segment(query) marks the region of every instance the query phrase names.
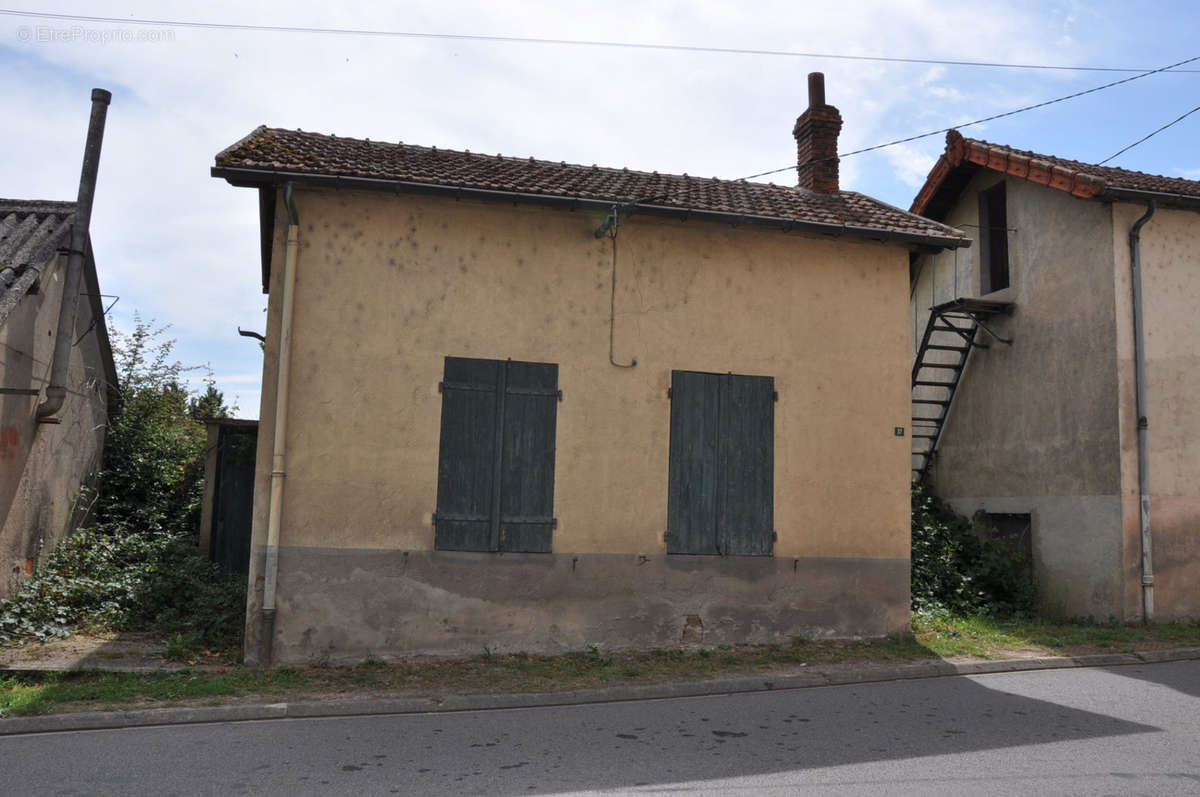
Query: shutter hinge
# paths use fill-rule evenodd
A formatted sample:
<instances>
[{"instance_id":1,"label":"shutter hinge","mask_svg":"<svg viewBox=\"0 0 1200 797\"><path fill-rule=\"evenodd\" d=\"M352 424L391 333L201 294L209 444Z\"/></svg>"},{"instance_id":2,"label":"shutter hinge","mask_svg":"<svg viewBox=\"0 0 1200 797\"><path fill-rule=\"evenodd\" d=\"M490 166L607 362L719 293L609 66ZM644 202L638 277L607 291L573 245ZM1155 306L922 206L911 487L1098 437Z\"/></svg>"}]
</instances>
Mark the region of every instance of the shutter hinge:
<instances>
[{"instance_id":1,"label":"shutter hinge","mask_svg":"<svg viewBox=\"0 0 1200 797\"><path fill-rule=\"evenodd\" d=\"M663 533L663 538L664 542L669 542L672 536L671 532L668 530Z\"/></svg>"},{"instance_id":2,"label":"shutter hinge","mask_svg":"<svg viewBox=\"0 0 1200 797\"><path fill-rule=\"evenodd\" d=\"M673 398L673 392L671 387L668 387L666 393L668 400L672 400Z\"/></svg>"},{"instance_id":3,"label":"shutter hinge","mask_svg":"<svg viewBox=\"0 0 1200 797\"><path fill-rule=\"evenodd\" d=\"M444 387L445 383L443 381L439 381L438 384L438 393L440 394L444 393Z\"/></svg>"},{"instance_id":4,"label":"shutter hinge","mask_svg":"<svg viewBox=\"0 0 1200 797\"><path fill-rule=\"evenodd\" d=\"M772 530L771 535L771 539L772 543L777 542L778 538L777 532Z\"/></svg>"},{"instance_id":5,"label":"shutter hinge","mask_svg":"<svg viewBox=\"0 0 1200 797\"><path fill-rule=\"evenodd\" d=\"M552 530L557 530L558 526L558 521L556 517L554 517L551 522L551 526Z\"/></svg>"},{"instance_id":6,"label":"shutter hinge","mask_svg":"<svg viewBox=\"0 0 1200 797\"><path fill-rule=\"evenodd\" d=\"M431 514L431 522L434 527L436 527L438 522L438 514L436 511Z\"/></svg>"},{"instance_id":7,"label":"shutter hinge","mask_svg":"<svg viewBox=\"0 0 1200 797\"><path fill-rule=\"evenodd\" d=\"M560 388L558 391L557 389L557 398L560 403L563 402L564 398L563 392Z\"/></svg>"},{"instance_id":8,"label":"shutter hinge","mask_svg":"<svg viewBox=\"0 0 1200 797\"><path fill-rule=\"evenodd\" d=\"M773 390L772 393L772 399L775 403L776 402L778 401L779 397L778 391Z\"/></svg>"}]
</instances>

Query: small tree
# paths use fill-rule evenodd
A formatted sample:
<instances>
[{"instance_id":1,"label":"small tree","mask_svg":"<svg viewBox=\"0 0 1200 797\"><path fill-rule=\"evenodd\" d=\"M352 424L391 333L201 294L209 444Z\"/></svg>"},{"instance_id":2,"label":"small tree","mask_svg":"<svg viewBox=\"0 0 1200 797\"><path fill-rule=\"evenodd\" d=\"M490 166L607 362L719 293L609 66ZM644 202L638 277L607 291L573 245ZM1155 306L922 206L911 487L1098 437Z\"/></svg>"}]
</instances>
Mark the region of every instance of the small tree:
<instances>
[{"instance_id":1,"label":"small tree","mask_svg":"<svg viewBox=\"0 0 1200 797\"><path fill-rule=\"evenodd\" d=\"M97 520L114 532L123 528L145 532L175 531L196 527L202 491L204 431L190 413L188 393L182 379L189 369L171 358L174 340L159 340L166 327L152 327L135 314L134 330L127 335L114 330L112 337L122 403L120 411L109 427L98 488Z\"/></svg>"},{"instance_id":2,"label":"small tree","mask_svg":"<svg viewBox=\"0 0 1200 797\"><path fill-rule=\"evenodd\" d=\"M228 418L230 414L230 408L225 404L223 392L217 389L212 379L207 379L205 392L189 400L188 411L190 417L199 421Z\"/></svg>"}]
</instances>

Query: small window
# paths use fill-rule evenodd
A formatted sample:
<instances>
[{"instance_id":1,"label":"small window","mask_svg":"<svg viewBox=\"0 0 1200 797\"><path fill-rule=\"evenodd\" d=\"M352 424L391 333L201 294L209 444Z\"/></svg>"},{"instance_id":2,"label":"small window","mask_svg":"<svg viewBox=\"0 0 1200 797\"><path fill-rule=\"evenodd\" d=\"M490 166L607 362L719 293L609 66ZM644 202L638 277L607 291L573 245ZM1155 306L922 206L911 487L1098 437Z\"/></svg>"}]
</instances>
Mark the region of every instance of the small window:
<instances>
[{"instance_id":1,"label":"small window","mask_svg":"<svg viewBox=\"0 0 1200 797\"><path fill-rule=\"evenodd\" d=\"M985 513L985 524L996 537L1008 540L1013 547L1024 559L1027 565L1032 565L1033 555L1031 514L1025 513Z\"/></svg>"},{"instance_id":2,"label":"small window","mask_svg":"<svg viewBox=\"0 0 1200 797\"><path fill-rule=\"evenodd\" d=\"M773 444L774 380L770 377L672 371L669 469L668 554L771 555L773 545Z\"/></svg>"},{"instance_id":3,"label":"small window","mask_svg":"<svg viewBox=\"0 0 1200 797\"><path fill-rule=\"evenodd\" d=\"M1005 183L1001 182L992 188L979 194L980 207L980 268L981 294L987 294L1010 286L1008 247L1008 233Z\"/></svg>"},{"instance_id":4,"label":"small window","mask_svg":"<svg viewBox=\"0 0 1200 797\"><path fill-rule=\"evenodd\" d=\"M557 403L560 396L557 384L558 365L550 364L446 357L441 389L443 393L435 534L435 549L465 551L550 552L554 520L553 505Z\"/></svg>"}]
</instances>

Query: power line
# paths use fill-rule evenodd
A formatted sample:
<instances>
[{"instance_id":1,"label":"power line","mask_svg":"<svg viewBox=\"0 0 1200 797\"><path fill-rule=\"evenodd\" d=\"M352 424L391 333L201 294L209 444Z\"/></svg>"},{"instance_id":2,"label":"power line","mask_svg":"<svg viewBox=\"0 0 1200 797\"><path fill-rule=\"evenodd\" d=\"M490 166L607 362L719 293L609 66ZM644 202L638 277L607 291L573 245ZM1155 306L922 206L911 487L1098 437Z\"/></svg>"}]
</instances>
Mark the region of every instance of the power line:
<instances>
[{"instance_id":1,"label":"power line","mask_svg":"<svg viewBox=\"0 0 1200 797\"><path fill-rule=\"evenodd\" d=\"M468 34L432 33L412 31L223 23L141 18L124 18L0 9L0 15L77 22L242 31L448 40L631 49L643 50L766 56L912 64L1036 70L1109 72L1143 72L1146 68L1037 64L857 55L779 50L574 39ZM1200 72L1200 70L1177 70L1182 73Z\"/></svg>"},{"instance_id":2,"label":"power line","mask_svg":"<svg viewBox=\"0 0 1200 797\"><path fill-rule=\"evenodd\" d=\"M1200 60L1200 55L1176 63L1092 88L1049 100L953 126L907 137L840 154L833 157L842 158L864 153L945 133L951 130L968 127L1022 113L1097 92L1172 69L1178 66ZM739 179L746 180L790 170L796 167L791 165L747 176ZM1169 124L1177 122L1200 108L1196 108ZM1146 137L1147 138L1161 131L1164 127ZM820 160L831 160L834 158L826 158Z\"/></svg>"},{"instance_id":3,"label":"power line","mask_svg":"<svg viewBox=\"0 0 1200 797\"><path fill-rule=\"evenodd\" d=\"M1104 160L1100 161L1098 165L1102 165L1114 159L1125 152L1144 142L1150 138L1167 129L1200 110L1200 105L1189 111L1138 140L1115 153Z\"/></svg>"}]
</instances>

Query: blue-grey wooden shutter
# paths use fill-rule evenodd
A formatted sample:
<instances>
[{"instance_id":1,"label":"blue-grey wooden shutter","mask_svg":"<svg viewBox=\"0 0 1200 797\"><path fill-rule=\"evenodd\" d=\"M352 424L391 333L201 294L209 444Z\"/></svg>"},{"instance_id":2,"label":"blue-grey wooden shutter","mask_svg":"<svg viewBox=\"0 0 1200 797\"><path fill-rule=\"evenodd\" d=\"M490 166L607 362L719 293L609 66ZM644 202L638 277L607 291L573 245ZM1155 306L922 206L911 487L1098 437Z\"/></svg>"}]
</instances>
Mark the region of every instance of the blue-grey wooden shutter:
<instances>
[{"instance_id":1,"label":"blue-grey wooden shutter","mask_svg":"<svg viewBox=\"0 0 1200 797\"><path fill-rule=\"evenodd\" d=\"M774 382L772 377L726 375L721 377L718 448L721 479L717 503L717 524L721 550L728 555L771 555L774 534L773 517L773 438Z\"/></svg>"},{"instance_id":2,"label":"blue-grey wooden shutter","mask_svg":"<svg viewBox=\"0 0 1200 797\"><path fill-rule=\"evenodd\" d=\"M506 363L505 387L503 397L503 440L500 472L499 533L498 550L518 552L550 552L552 543L556 428L556 416L559 397L557 381L558 367L554 364L511 362Z\"/></svg>"},{"instance_id":3,"label":"blue-grey wooden shutter","mask_svg":"<svg viewBox=\"0 0 1200 797\"><path fill-rule=\"evenodd\" d=\"M498 527L492 522L497 463L500 398L504 363L490 360L446 357L444 371L435 537L435 547L440 550L495 551L493 538L498 535Z\"/></svg>"},{"instance_id":4,"label":"blue-grey wooden shutter","mask_svg":"<svg viewBox=\"0 0 1200 797\"><path fill-rule=\"evenodd\" d=\"M669 457L668 554L718 554L716 529L718 412L719 408L719 379L718 375L681 371L672 371Z\"/></svg>"},{"instance_id":5,"label":"blue-grey wooden shutter","mask_svg":"<svg viewBox=\"0 0 1200 797\"><path fill-rule=\"evenodd\" d=\"M770 555L773 548L773 502L774 378L673 371L672 376L667 553L683 554Z\"/></svg>"}]
</instances>

